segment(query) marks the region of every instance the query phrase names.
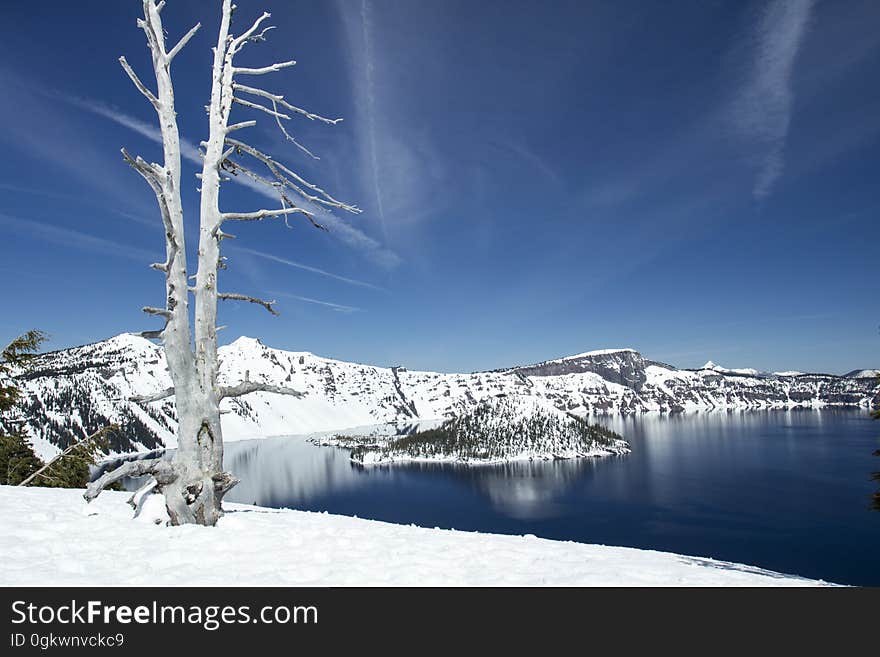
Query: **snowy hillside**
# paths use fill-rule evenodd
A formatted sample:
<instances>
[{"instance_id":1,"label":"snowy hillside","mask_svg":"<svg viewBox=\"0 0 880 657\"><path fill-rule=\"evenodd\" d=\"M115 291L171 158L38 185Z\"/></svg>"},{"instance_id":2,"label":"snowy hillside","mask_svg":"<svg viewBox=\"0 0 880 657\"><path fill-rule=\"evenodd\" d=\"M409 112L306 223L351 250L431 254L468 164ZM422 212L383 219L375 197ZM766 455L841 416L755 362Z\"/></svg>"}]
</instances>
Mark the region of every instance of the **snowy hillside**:
<instances>
[{"instance_id":1,"label":"snowy hillside","mask_svg":"<svg viewBox=\"0 0 880 657\"><path fill-rule=\"evenodd\" d=\"M504 370L466 374L408 371L404 368L364 365L325 358L309 353L270 349L257 340L243 337L220 349L221 384L236 384L245 378L298 389L308 394L303 398L259 393L222 402L224 434L228 440L332 430L390 422L408 423L463 414L482 400L513 395L536 398L566 412L586 417L592 414L774 408L838 405L867 406L878 401L877 379L817 374L748 374L713 369L685 370L649 360L629 349L595 351ZM124 333L106 341L47 354L37 358L22 379L30 434L40 455L47 458L73 439L116 421L123 429L113 446L116 452L143 451L174 444L174 400L167 399L142 406L128 400L132 396L156 393L170 386L162 348L145 339Z\"/></svg>"},{"instance_id":2,"label":"snowy hillside","mask_svg":"<svg viewBox=\"0 0 880 657\"><path fill-rule=\"evenodd\" d=\"M7 586L178 586L184 581L187 586L693 586L810 586L822 583L737 564L660 552L547 540L528 536L511 536L422 528L333 515L225 504L229 511L213 529L193 525L172 527L150 523L150 512L132 521L126 493L106 492L87 507L78 489L17 488L0 485L0 555L0 582Z\"/></svg>"},{"instance_id":3,"label":"snowy hillside","mask_svg":"<svg viewBox=\"0 0 880 657\"><path fill-rule=\"evenodd\" d=\"M864 369L860 370L855 370L844 375L848 378L854 378L858 379L863 378L875 379L880 376L880 370L876 369Z\"/></svg>"}]
</instances>

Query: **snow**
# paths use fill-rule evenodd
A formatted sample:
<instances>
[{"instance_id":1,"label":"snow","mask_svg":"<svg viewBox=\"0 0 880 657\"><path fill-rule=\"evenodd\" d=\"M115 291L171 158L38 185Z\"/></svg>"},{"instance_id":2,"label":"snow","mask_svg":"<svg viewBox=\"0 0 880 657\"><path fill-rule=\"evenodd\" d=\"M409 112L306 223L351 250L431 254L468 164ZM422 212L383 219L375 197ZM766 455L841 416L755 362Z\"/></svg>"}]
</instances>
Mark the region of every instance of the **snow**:
<instances>
[{"instance_id":1,"label":"snow","mask_svg":"<svg viewBox=\"0 0 880 657\"><path fill-rule=\"evenodd\" d=\"M613 348L609 349L604 349L594 350L566 357L560 360L567 360L588 357L608 355L625 352L638 353L635 349L629 348Z\"/></svg>"},{"instance_id":2,"label":"snow","mask_svg":"<svg viewBox=\"0 0 880 657\"><path fill-rule=\"evenodd\" d=\"M268 347L256 339L243 337L219 349L220 385L235 385L246 379L306 392L305 398L259 393L221 402L224 441L232 441L283 435L317 433L385 423L407 424L448 418L466 413L483 401L500 396L529 396L581 417L626 413L801 407L816 408L831 404L869 406L880 388L875 379L812 375L798 377L742 376L746 370L682 370L641 361L632 350L605 349L583 353L579 356L599 355L595 363L588 358L572 361L575 371L527 376L517 370L465 373L409 371L324 358L307 351L287 351ZM67 435L88 435L83 418L90 417L90 426L136 420L143 428L131 450L145 452L162 446L176 447L174 403L171 398L143 406L125 401L133 396L154 394L171 386L162 349L142 338L125 333L106 341L52 353L36 360L37 375L22 380L25 397L35 412L27 427L40 458L47 459L58 453L59 431L51 427L61 426ZM636 380L643 374L646 383L640 387L620 383L613 373L626 371Z\"/></svg>"},{"instance_id":3,"label":"snow","mask_svg":"<svg viewBox=\"0 0 880 657\"><path fill-rule=\"evenodd\" d=\"M876 369L862 369L850 373L846 375L849 378L875 378L880 376L880 370Z\"/></svg>"},{"instance_id":4,"label":"snow","mask_svg":"<svg viewBox=\"0 0 880 657\"><path fill-rule=\"evenodd\" d=\"M705 370L712 370L723 373L738 374L748 376L759 376L761 372L753 368L726 368L719 366L710 360L700 369Z\"/></svg>"},{"instance_id":5,"label":"snow","mask_svg":"<svg viewBox=\"0 0 880 657\"><path fill-rule=\"evenodd\" d=\"M630 450L628 443L593 433L586 435L585 422L560 410L546 399L517 395L488 399L461 418L452 421L457 427L450 429L455 437L441 449L436 450L409 442L407 447L398 446L392 441L400 436L382 438L374 433L353 441L351 437L326 437L315 440L316 444L359 448L352 452L352 462L365 466L412 462L457 463L468 465L480 465L519 461L546 460L598 457L616 454L627 454ZM482 430L478 437L461 425L460 420L478 424Z\"/></svg>"},{"instance_id":6,"label":"snow","mask_svg":"<svg viewBox=\"0 0 880 657\"><path fill-rule=\"evenodd\" d=\"M604 349L593 350L576 354L548 360L537 363L538 366L559 363L566 361L603 356L627 353L638 354L637 350L630 348L606 348Z\"/></svg>"},{"instance_id":7,"label":"snow","mask_svg":"<svg viewBox=\"0 0 880 657\"><path fill-rule=\"evenodd\" d=\"M152 522L163 515L159 496L146 497L140 519L133 520L126 493L105 491L91 506L85 504L78 489L17 488L0 485L0 582L6 586L459 586L805 586L825 584L743 565L660 552L547 540L528 536L510 536L406 526L321 513L270 509L234 504L225 505L229 511L213 529L196 526L170 527Z\"/></svg>"}]
</instances>

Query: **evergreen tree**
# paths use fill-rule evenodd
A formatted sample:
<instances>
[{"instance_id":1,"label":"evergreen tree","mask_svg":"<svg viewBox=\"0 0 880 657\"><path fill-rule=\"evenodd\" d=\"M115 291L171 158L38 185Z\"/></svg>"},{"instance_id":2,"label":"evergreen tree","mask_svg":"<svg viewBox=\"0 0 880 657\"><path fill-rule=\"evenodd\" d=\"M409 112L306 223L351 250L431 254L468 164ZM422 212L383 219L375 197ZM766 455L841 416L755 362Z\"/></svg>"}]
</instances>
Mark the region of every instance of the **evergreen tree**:
<instances>
[{"instance_id":1,"label":"evergreen tree","mask_svg":"<svg viewBox=\"0 0 880 657\"><path fill-rule=\"evenodd\" d=\"M109 448L108 439L117 428L112 426L71 444L46 467L34 452L25 431L23 418L19 417L21 392L14 377L20 369L27 367L28 362L37 355L39 346L45 341L46 335L40 331L32 330L12 341L0 354L0 484L13 485L25 484L52 487L83 488L89 483L90 475L89 466L95 464L97 458Z\"/></svg>"},{"instance_id":2,"label":"evergreen tree","mask_svg":"<svg viewBox=\"0 0 880 657\"><path fill-rule=\"evenodd\" d=\"M35 454L23 430L20 418L16 417L17 406L20 398L20 392L13 376L15 369L25 366L27 362L36 355L38 347L47 337L40 331L32 330L18 337L5 347L0 355L0 484L16 485L38 470L43 464Z\"/></svg>"},{"instance_id":3,"label":"evergreen tree","mask_svg":"<svg viewBox=\"0 0 880 657\"><path fill-rule=\"evenodd\" d=\"M6 435L0 435L0 484L7 485L17 485L38 470L43 465L39 458L34 454L33 449L25 436L20 433Z\"/></svg>"},{"instance_id":4,"label":"evergreen tree","mask_svg":"<svg viewBox=\"0 0 880 657\"><path fill-rule=\"evenodd\" d=\"M47 339L45 334L36 330L31 330L15 339L5 347L0 355L0 432L10 430L6 427L13 423L13 419L5 416L14 409L20 397L20 393L12 375L13 369L23 366L36 355L39 345Z\"/></svg>"}]
</instances>

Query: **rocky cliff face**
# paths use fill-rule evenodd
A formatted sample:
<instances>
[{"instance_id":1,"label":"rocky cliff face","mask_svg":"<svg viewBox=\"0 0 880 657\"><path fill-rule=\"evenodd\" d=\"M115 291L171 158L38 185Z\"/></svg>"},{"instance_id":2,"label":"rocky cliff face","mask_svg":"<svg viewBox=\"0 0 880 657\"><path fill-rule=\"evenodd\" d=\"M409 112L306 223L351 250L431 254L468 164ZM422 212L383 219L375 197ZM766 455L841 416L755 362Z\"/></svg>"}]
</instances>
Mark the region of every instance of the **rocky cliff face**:
<instances>
[{"instance_id":1,"label":"rocky cliff face","mask_svg":"<svg viewBox=\"0 0 880 657\"><path fill-rule=\"evenodd\" d=\"M602 350L505 370L460 374L408 371L325 359L308 352L274 350L253 339L242 338L220 349L222 385L234 384L246 378L295 388L308 393L304 399L261 393L222 402L225 439L230 440L331 430L389 422L412 422L461 414L486 398L515 396L543 398L561 410L584 416L591 414L839 406L867 406L880 403L880 390L874 377L819 374L748 374L716 368L684 370L645 359L634 350ZM144 451L174 445L175 414L173 400L165 400L142 406L128 401L130 396L154 393L171 385L161 348L142 338L125 334L101 342L42 355L22 377L30 434L40 455L49 456L76 439L114 421L123 429L113 443L114 452Z\"/></svg>"},{"instance_id":2,"label":"rocky cliff face","mask_svg":"<svg viewBox=\"0 0 880 657\"><path fill-rule=\"evenodd\" d=\"M651 365L662 365L645 359L637 352L631 349L614 349L594 351L532 365L515 368L516 372L526 377L534 376L541 377L588 373L598 374L604 380L631 388L637 392L641 390L647 379L644 369Z\"/></svg>"}]
</instances>

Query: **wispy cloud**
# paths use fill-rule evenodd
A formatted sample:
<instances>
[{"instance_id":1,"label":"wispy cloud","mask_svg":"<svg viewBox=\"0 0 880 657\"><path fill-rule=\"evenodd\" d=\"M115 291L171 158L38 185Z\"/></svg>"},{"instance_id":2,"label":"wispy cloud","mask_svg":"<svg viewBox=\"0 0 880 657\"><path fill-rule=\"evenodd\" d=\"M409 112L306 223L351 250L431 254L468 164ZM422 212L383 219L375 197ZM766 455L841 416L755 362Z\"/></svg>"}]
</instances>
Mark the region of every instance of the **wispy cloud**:
<instances>
[{"instance_id":1,"label":"wispy cloud","mask_svg":"<svg viewBox=\"0 0 880 657\"><path fill-rule=\"evenodd\" d=\"M268 260L337 280L353 285L381 291L385 289L365 281L344 277L322 269L285 258L253 249L244 247L233 247L229 250L236 252L243 252Z\"/></svg>"},{"instance_id":2,"label":"wispy cloud","mask_svg":"<svg viewBox=\"0 0 880 657\"><path fill-rule=\"evenodd\" d=\"M368 0L361 0L360 12L364 53L364 64L366 108L367 136L372 181L377 207L377 213L380 219L384 236L387 240L387 229L385 217L380 167L377 155L376 134L375 61L374 48L373 43L370 5Z\"/></svg>"},{"instance_id":3,"label":"wispy cloud","mask_svg":"<svg viewBox=\"0 0 880 657\"><path fill-rule=\"evenodd\" d=\"M161 145L162 141L161 132L157 126L127 114L116 108L100 101L57 92L50 92L55 97L82 110L90 112L114 122ZM181 149L181 155L184 159L200 165L202 161L198 147L182 137L180 141Z\"/></svg>"},{"instance_id":4,"label":"wispy cloud","mask_svg":"<svg viewBox=\"0 0 880 657\"><path fill-rule=\"evenodd\" d=\"M763 11L753 28L753 51L747 79L733 105L734 119L743 135L758 148L758 170L753 189L753 196L759 200L766 198L770 193L774 184L783 173L785 146L790 124L794 97L792 78L796 57L806 34L811 12L816 0L774 0Z\"/></svg>"},{"instance_id":5,"label":"wispy cloud","mask_svg":"<svg viewBox=\"0 0 880 657\"><path fill-rule=\"evenodd\" d=\"M19 194L25 194L37 196L55 200L71 201L77 203L89 206L103 208L141 224L146 225L153 226L157 225L157 220L149 219L139 215L124 211L106 207L104 203L98 202L82 195L78 195L61 193L50 190L36 188L6 183L0 183L0 190L10 191Z\"/></svg>"},{"instance_id":6,"label":"wispy cloud","mask_svg":"<svg viewBox=\"0 0 880 657\"><path fill-rule=\"evenodd\" d=\"M26 218L17 217L0 213L0 224L12 230L30 235L35 238L71 248L96 252L106 256L119 256L142 262L148 262L157 257L157 253L152 252L74 229L61 227Z\"/></svg>"},{"instance_id":7,"label":"wispy cloud","mask_svg":"<svg viewBox=\"0 0 880 657\"><path fill-rule=\"evenodd\" d=\"M380 242L331 213L317 206L302 202L307 208L319 216L319 221L329 229L330 233L346 244L365 253L372 261L386 268L393 268L400 264L401 260L397 254L383 246ZM95 100L54 92L53 96L78 108L92 113L114 122L156 143L162 144L161 133L156 126L129 115L116 108ZM279 201L278 196L266 187L245 176L236 176L234 181L275 202ZM202 159L198 147L190 141L181 137L181 157L192 163L201 165Z\"/></svg>"},{"instance_id":8,"label":"wispy cloud","mask_svg":"<svg viewBox=\"0 0 880 657\"><path fill-rule=\"evenodd\" d=\"M403 67L415 67L414 58L430 58L429 46L422 42L423 51L409 53L405 60L401 59L395 43L396 34L385 26L379 9L368 0L356 3L345 0L337 0L336 7L349 55L350 75L355 112L350 123L357 139L360 163L360 184L363 194L368 197L367 214L377 221L385 241L399 237L399 227L413 225L442 210L441 205L449 200L431 192L444 186L448 177L448 168L440 154L442 150L424 123L424 117L416 117L409 113L412 100L397 82ZM400 10L418 12L423 8L419 3L411 3Z\"/></svg>"},{"instance_id":9,"label":"wispy cloud","mask_svg":"<svg viewBox=\"0 0 880 657\"><path fill-rule=\"evenodd\" d=\"M270 294L277 296L284 297L327 307L337 312L345 313L360 312L361 308L324 301L279 291L270 291Z\"/></svg>"}]
</instances>

